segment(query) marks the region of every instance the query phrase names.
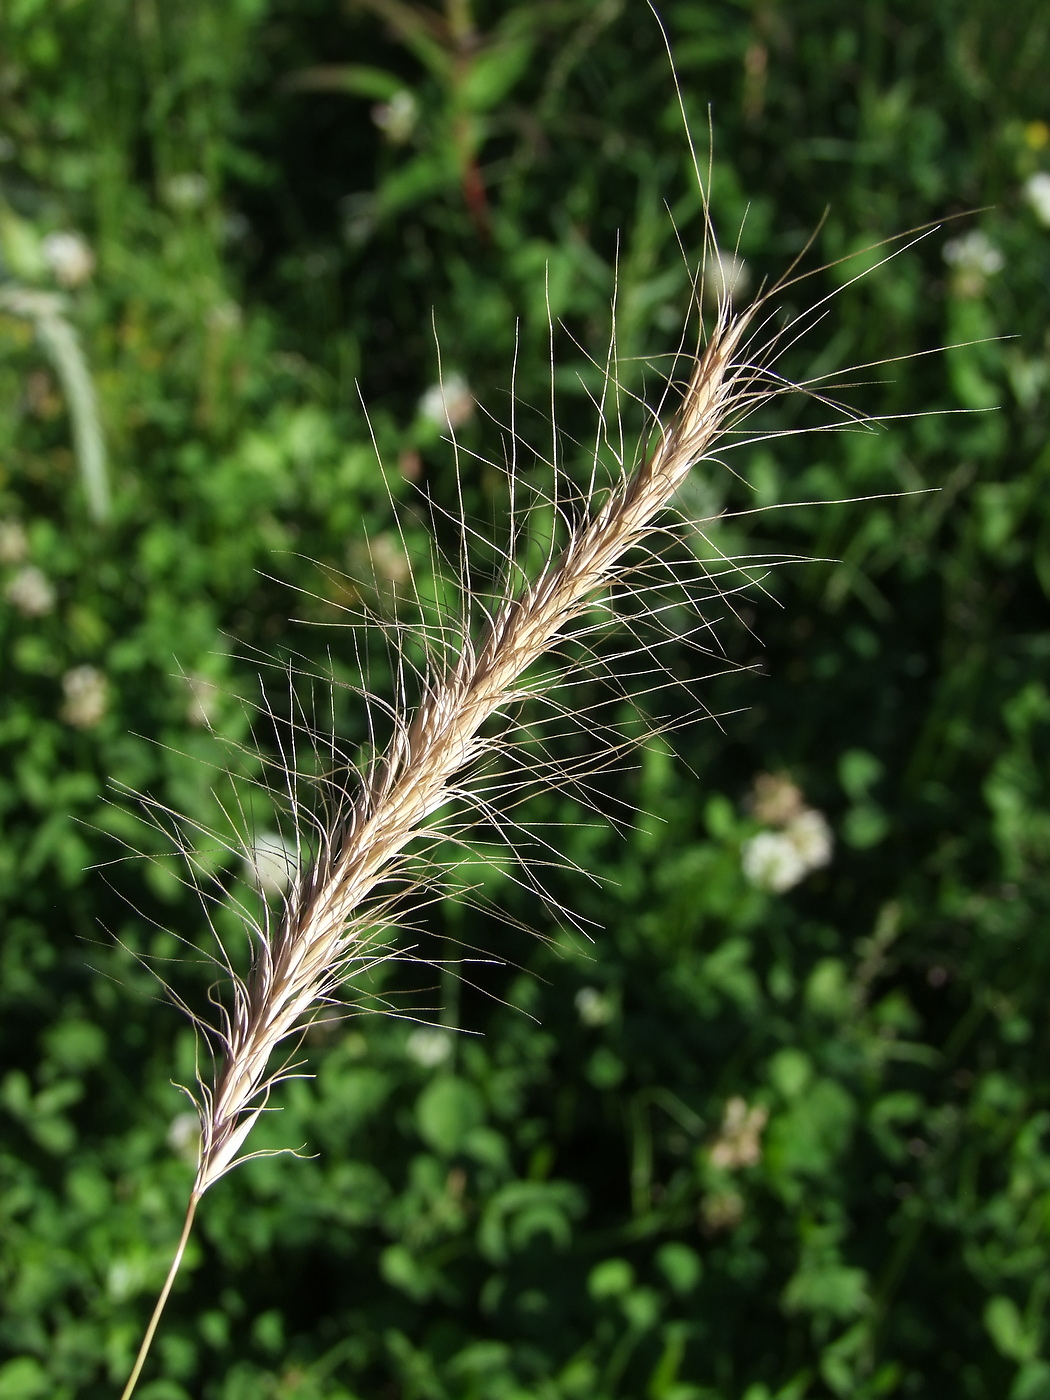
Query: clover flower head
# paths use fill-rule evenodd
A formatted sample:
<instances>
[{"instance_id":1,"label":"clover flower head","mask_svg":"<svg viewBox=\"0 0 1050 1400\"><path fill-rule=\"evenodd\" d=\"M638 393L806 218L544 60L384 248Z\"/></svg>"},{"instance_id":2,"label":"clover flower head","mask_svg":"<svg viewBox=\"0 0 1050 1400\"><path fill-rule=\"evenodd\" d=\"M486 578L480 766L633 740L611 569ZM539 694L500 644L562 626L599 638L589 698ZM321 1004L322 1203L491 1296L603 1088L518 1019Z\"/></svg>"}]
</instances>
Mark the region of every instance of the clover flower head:
<instances>
[{"instance_id":1,"label":"clover flower head","mask_svg":"<svg viewBox=\"0 0 1050 1400\"><path fill-rule=\"evenodd\" d=\"M943 250L944 261L954 270L953 287L957 294L964 297L979 297L983 292L988 278L1000 272L1005 264L1004 253L980 230L972 230L945 243Z\"/></svg>"},{"instance_id":2,"label":"clover flower head","mask_svg":"<svg viewBox=\"0 0 1050 1400\"><path fill-rule=\"evenodd\" d=\"M1050 173L1039 171L1030 176L1026 181L1024 187L1024 194L1026 199L1039 221L1046 226L1050 228Z\"/></svg>"},{"instance_id":3,"label":"clover flower head","mask_svg":"<svg viewBox=\"0 0 1050 1400\"><path fill-rule=\"evenodd\" d=\"M742 855L742 865L745 876L755 887L775 893L783 893L800 883L807 873L807 867L797 847L786 832L762 831L744 843Z\"/></svg>"},{"instance_id":4,"label":"clover flower head","mask_svg":"<svg viewBox=\"0 0 1050 1400\"><path fill-rule=\"evenodd\" d=\"M736 1190L709 1192L702 1198L700 1209L700 1219L702 1227L708 1235L735 1228L742 1221L745 1211L745 1204L742 1196Z\"/></svg>"},{"instance_id":5,"label":"clover flower head","mask_svg":"<svg viewBox=\"0 0 1050 1400\"><path fill-rule=\"evenodd\" d=\"M295 845L280 834L272 831L264 831L258 835L245 857L244 862L249 880L264 896L280 895L285 891L298 870L299 858Z\"/></svg>"},{"instance_id":6,"label":"clover flower head","mask_svg":"<svg viewBox=\"0 0 1050 1400\"><path fill-rule=\"evenodd\" d=\"M804 810L804 802L801 790L791 779L781 774L759 773L754 780L750 808L756 819L764 825L776 827L785 826Z\"/></svg>"},{"instance_id":7,"label":"clover flower head","mask_svg":"<svg viewBox=\"0 0 1050 1400\"><path fill-rule=\"evenodd\" d=\"M185 1111L176 1115L171 1121L166 1136L169 1147L188 1165L196 1165L201 1134L198 1115L194 1112Z\"/></svg>"},{"instance_id":8,"label":"clover flower head","mask_svg":"<svg viewBox=\"0 0 1050 1400\"><path fill-rule=\"evenodd\" d=\"M222 692L219 686L204 676L197 674L190 674L184 678L191 694L186 710L186 717L189 723L204 728L209 727L218 709Z\"/></svg>"},{"instance_id":9,"label":"clover flower head","mask_svg":"<svg viewBox=\"0 0 1050 1400\"><path fill-rule=\"evenodd\" d=\"M794 846L808 873L813 870L827 866L831 860L833 848L833 840L830 827L823 813L811 808L806 808L791 820L786 829L785 834Z\"/></svg>"},{"instance_id":10,"label":"clover flower head","mask_svg":"<svg viewBox=\"0 0 1050 1400\"><path fill-rule=\"evenodd\" d=\"M728 1170L756 1165L761 1158L761 1135L768 1119L768 1109L759 1105L749 1107L741 1096L733 1096L727 1101L722 1125L718 1137L710 1149L709 1157L713 1166Z\"/></svg>"},{"instance_id":11,"label":"clover flower head","mask_svg":"<svg viewBox=\"0 0 1050 1400\"><path fill-rule=\"evenodd\" d=\"M90 665L80 665L69 670L62 676L62 687L65 697L65 702L60 712L62 720L75 728L88 729L97 726L105 715L108 701L106 677L98 668Z\"/></svg>"},{"instance_id":12,"label":"clover flower head","mask_svg":"<svg viewBox=\"0 0 1050 1400\"><path fill-rule=\"evenodd\" d=\"M22 562L29 552L29 541L23 526L16 520L0 520L0 564L14 564Z\"/></svg>"},{"instance_id":13,"label":"clover flower head","mask_svg":"<svg viewBox=\"0 0 1050 1400\"><path fill-rule=\"evenodd\" d=\"M578 990L575 997L575 1006L581 1022L588 1027L596 1027L606 1024L612 1019L615 1009L611 998L594 987L586 986Z\"/></svg>"},{"instance_id":14,"label":"clover flower head","mask_svg":"<svg viewBox=\"0 0 1050 1400\"><path fill-rule=\"evenodd\" d=\"M454 429L466 423L474 414L475 402L466 380L461 374L452 373L426 390L419 402L419 412L423 418L440 426Z\"/></svg>"},{"instance_id":15,"label":"clover flower head","mask_svg":"<svg viewBox=\"0 0 1050 1400\"><path fill-rule=\"evenodd\" d=\"M50 581L40 568L28 563L20 569L8 583L4 593L7 600L25 617L41 617L53 611L56 599L54 589Z\"/></svg>"},{"instance_id":16,"label":"clover flower head","mask_svg":"<svg viewBox=\"0 0 1050 1400\"><path fill-rule=\"evenodd\" d=\"M165 183L162 192L165 200L171 208L179 211L186 212L201 208L207 200L209 189L207 178L199 172L182 172L169 177Z\"/></svg>"},{"instance_id":17,"label":"clover flower head","mask_svg":"<svg viewBox=\"0 0 1050 1400\"><path fill-rule=\"evenodd\" d=\"M716 249L707 261L704 278L704 298L710 305L716 305L724 296L731 300L745 291L750 281L750 270L745 261L737 254Z\"/></svg>"},{"instance_id":18,"label":"clover flower head","mask_svg":"<svg viewBox=\"0 0 1050 1400\"><path fill-rule=\"evenodd\" d=\"M785 775L761 773L755 777L752 793L747 803L753 815L766 826L780 829L761 831L743 844L742 864L745 876L755 887L782 894L797 885L807 874L831 863L833 839L830 827L823 813L806 805L801 789Z\"/></svg>"},{"instance_id":19,"label":"clover flower head","mask_svg":"<svg viewBox=\"0 0 1050 1400\"><path fill-rule=\"evenodd\" d=\"M95 255L86 241L80 234L70 231L57 231L49 234L42 241L41 250L44 261L58 282L64 287L75 288L90 278L95 268Z\"/></svg>"},{"instance_id":20,"label":"clover flower head","mask_svg":"<svg viewBox=\"0 0 1050 1400\"><path fill-rule=\"evenodd\" d=\"M982 230L972 230L946 242L943 251L943 258L949 265L964 271L973 271L985 276L994 275L1003 269L1005 259L1002 252Z\"/></svg>"},{"instance_id":21,"label":"clover flower head","mask_svg":"<svg viewBox=\"0 0 1050 1400\"><path fill-rule=\"evenodd\" d=\"M408 89L401 89L393 94L389 101L377 104L372 109L371 114L373 122L391 144L402 145L409 140L416 125L419 113L418 104L413 94Z\"/></svg>"},{"instance_id":22,"label":"clover flower head","mask_svg":"<svg viewBox=\"0 0 1050 1400\"><path fill-rule=\"evenodd\" d=\"M409 1057L424 1068L435 1068L448 1060L452 1051L452 1035L447 1031L439 1028L420 1026L410 1034L406 1043L406 1051Z\"/></svg>"},{"instance_id":23,"label":"clover flower head","mask_svg":"<svg viewBox=\"0 0 1050 1400\"><path fill-rule=\"evenodd\" d=\"M377 535L369 541L368 551L371 564L377 575L389 582L400 584L407 583L411 578L411 565L403 547L392 533L384 532Z\"/></svg>"}]
</instances>

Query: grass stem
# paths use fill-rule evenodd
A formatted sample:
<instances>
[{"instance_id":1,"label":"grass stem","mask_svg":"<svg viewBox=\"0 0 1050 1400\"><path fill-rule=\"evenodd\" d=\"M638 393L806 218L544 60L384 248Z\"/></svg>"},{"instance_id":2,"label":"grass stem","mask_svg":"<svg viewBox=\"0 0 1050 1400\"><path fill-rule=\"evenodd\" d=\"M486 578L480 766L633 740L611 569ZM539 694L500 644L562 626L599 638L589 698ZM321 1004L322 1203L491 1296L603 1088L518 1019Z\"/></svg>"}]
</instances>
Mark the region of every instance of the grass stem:
<instances>
[{"instance_id":1,"label":"grass stem","mask_svg":"<svg viewBox=\"0 0 1050 1400\"><path fill-rule=\"evenodd\" d=\"M129 1400L135 1389L145 1362L171 1290L180 1267L189 1238L200 1196L196 1192L191 1194L177 1248L162 1289L158 1298L137 1355L134 1367L122 1393L121 1400Z\"/></svg>"}]
</instances>

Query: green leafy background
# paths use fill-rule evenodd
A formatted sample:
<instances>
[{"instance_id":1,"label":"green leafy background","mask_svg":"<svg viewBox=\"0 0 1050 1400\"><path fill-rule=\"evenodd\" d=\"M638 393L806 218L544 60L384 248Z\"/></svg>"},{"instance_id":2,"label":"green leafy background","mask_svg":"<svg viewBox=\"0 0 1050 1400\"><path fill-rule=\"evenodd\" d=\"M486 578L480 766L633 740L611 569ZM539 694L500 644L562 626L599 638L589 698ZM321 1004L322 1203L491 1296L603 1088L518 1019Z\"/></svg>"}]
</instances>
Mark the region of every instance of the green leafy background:
<instances>
[{"instance_id":1,"label":"green leafy background","mask_svg":"<svg viewBox=\"0 0 1050 1400\"><path fill-rule=\"evenodd\" d=\"M782 272L817 229L808 269L946 217L858 282L870 252L791 289L794 310L836 294L787 367L799 379L954 344L963 348L859 372L855 400L884 430L774 438L695 484L697 509L874 498L764 512L718 528L718 548L810 559L773 574L723 639L741 670L705 684L692 722L606 786L643 814L607 829L567 797L538 798L531 817L568 823L564 852L598 881L551 873L550 890L598 928L590 944L495 870L487 893L538 940L450 903L426 916L439 951L470 942L505 960L456 977L396 966L364 990L463 1033L367 1014L315 1028L305 1046L312 1076L285 1084L257 1142L306 1152L251 1162L210 1192L140 1391L144 1400L401 1400L800 1400L805 1397L1050 1397L1050 1039L1050 689L1049 225L1026 190L1050 165L1047 16L1035 1L665 0L661 7L702 164L713 129L712 217L757 284ZM515 349L524 434L541 448L550 390L548 307L554 318L559 412L569 470L585 469L594 357L604 354L615 277L623 360L661 355L677 341L702 221L678 103L657 21L637 0L453 0L433 11L397 0L7 0L0 17L0 250L4 288L57 292L46 235L78 229L95 255L93 274L61 293L94 382L114 495L107 524L88 512L64 393L30 320L0 307L1 589L0 1400L113 1396L123 1382L177 1236L193 1165L186 1099L195 1042L140 960L152 957L189 999L206 994L204 915L164 832L142 821L137 790L179 815L200 867L233 887L241 865L196 827L227 833L240 802L257 829L270 825L251 733L260 657L284 659L352 683L357 660L340 620L371 540L378 606L393 607L406 553L425 559L427 526L414 483L455 507L453 454L418 403L439 372L463 374L481 408L462 429L467 510L492 518ZM832 863L780 895L749 884L740 857L760 826L746 799L759 773L788 774L836 834ZM105 676L107 710L91 725L69 723L61 679L82 665ZM53 608L27 617L8 591L28 563L51 581ZM364 740L364 718L341 687L333 716L343 742ZM951 241L983 234L984 268L952 263ZM751 1143L726 1155L727 1115L747 1109ZM813 411L786 400L772 430L812 425Z\"/></svg>"}]
</instances>

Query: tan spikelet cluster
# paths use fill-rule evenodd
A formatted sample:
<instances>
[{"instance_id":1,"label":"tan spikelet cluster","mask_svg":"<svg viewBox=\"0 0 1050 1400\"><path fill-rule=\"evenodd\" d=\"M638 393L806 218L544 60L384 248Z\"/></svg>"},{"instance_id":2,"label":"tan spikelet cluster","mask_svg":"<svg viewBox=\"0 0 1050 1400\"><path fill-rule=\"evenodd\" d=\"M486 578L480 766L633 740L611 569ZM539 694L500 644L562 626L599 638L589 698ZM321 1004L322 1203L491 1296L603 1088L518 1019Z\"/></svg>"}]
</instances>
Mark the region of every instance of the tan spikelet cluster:
<instances>
[{"instance_id":1,"label":"tan spikelet cluster","mask_svg":"<svg viewBox=\"0 0 1050 1400\"><path fill-rule=\"evenodd\" d=\"M278 1048L298 1038L352 977L396 953L380 942L382 928L405 925L405 890L439 895L449 874L419 854L429 839L458 839L454 811L461 798L474 813L502 823L484 790L485 759L500 751L533 779L559 787L578 776L575 764L524 755L526 728L516 731L517 750L492 735L492 720L506 720L531 699L547 700L555 716L583 719L550 695L560 682L535 667L543 656L594 630L586 614L621 582L645 618L659 625L660 606L650 605L637 551L656 565L665 556L650 540L669 536L665 515L696 465L716 461L719 448L767 440L761 435L741 440L736 430L759 406L783 394L803 392L832 412L831 426L865 427L870 421L833 397L830 391L851 386L830 375L796 384L778 374L772 362L820 315L822 303L764 335L761 350L752 345L751 329L775 296L794 284L796 262L779 282L740 313L734 311L724 277L718 284L715 323L697 352L677 351L672 364L690 366L676 410L665 424L659 414L651 443L634 466L611 440L605 395L597 405L599 428L590 485L578 496L553 452L555 526L545 564L531 580L522 574L514 458L508 471L512 495L506 581L488 607L471 587L465 540L470 528L461 510L463 616L440 619L432 636L420 601L424 667L415 667L394 623L396 698L391 704L361 691L372 728L372 705L393 723L386 750L361 770L331 747L335 773L319 778L320 816L298 798L300 775L293 748L277 765L296 829L294 846L271 834L269 857L291 880L279 912L267 910L260 924L243 910L253 941L252 969L246 980L237 973L220 940L218 961L232 991L230 1007L215 998L221 1024L207 1024L180 1001L215 1052L216 1072L210 1083L199 1079L200 1146L197 1170L176 1252L121 1399L132 1396L183 1257L199 1201L221 1177L254 1154L245 1147L273 1089L293 1068ZM707 540L714 563L703 563L711 596L723 600L779 559L727 559ZM600 445L610 448L618 469L612 485L598 490ZM618 401L614 311L614 332L604 392ZM261 893L267 889L259 848L244 846ZM646 672L659 669L645 640L617 653L644 657ZM708 216L703 261L719 256ZM421 686L418 702L409 704L407 676L414 672ZM528 776L504 781L505 794L527 786ZM623 738L587 769L599 766L625 746ZM705 303L702 274L692 305L699 312ZM175 815L146 799L156 818ZM512 419L510 434L515 453L520 440ZM306 853L311 827L317 854ZM610 414L614 428L621 423L615 403ZM688 521L698 536L704 522ZM302 726L313 745L317 731Z\"/></svg>"},{"instance_id":2,"label":"tan spikelet cluster","mask_svg":"<svg viewBox=\"0 0 1050 1400\"><path fill-rule=\"evenodd\" d=\"M274 1049L302 1026L313 1005L336 984L361 932L355 916L391 864L425 822L449 800L451 785L484 747L479 735L487 720L515 700L519 679L613 577L618 563L641 539L690 471L711 449L734 399L733 359L748 318L723 316L695 366L678 414L642 463L576 531L561 554L519 595L505 601L476 645L464 638L462 654L446 675L428 678L426 694L411 722L397 730L385 758L368 775L340 830L338 845L329 848L288 899L285 916L270 947L263 946L250 988L241 989L237 1017L227 1037L225 1064L204 1118L201 1160L194 1191L198 1197L232 1166L261 1108Z\"/></svg>"},{"instance_id":3,"label":"tan spikelet cluster","mask_svg":"<svg viewBox=\"0 0 1050 1400\"><path fill-rule=\"evenodd\" d=\"M755 368L738 362L745 332L755 308L735 316L724 299L707 343L695 359L677 411L634 470L625 472L604 496L591 495L590 507L536 579L507 590L475 641L466 626L457 632L455 658L433 659L414 715L395 710L393 735L386 751L362 776L350 802L340 801L337 815L316 826L321 851L310 861L300 852L281 914L272 927L256 927L253 970L245 981L227 965L234 1000L220 1027L202 1026L220 1054L215 1081L200 1086L201 1143L198 1168L178 1248L122 1399L132 1394L183 1255L198 1202L211 1185L250 1155L244 1147L273 1087L287 1072L287 1064L272 1068L278 1046L301 1033L354 968L369 964L375 929L396 899L382 894L411 843L455 797L492 742L482 732L488 722L532 693L524 675L622 573L625 557L642 542L695 465L710 456L719 435L754 399Z\"/></svg>"},{"instance_id":4,"label":"tan spikelet cluster","mask_svg":"<svg viewBox=\"0 0 1050 1400\"><path fill-rule=\"evenodd\" d=\"M727 302L694 365L678 410L634 471L627 473L572 531L564 547L531 582L503 597L476 642L459 635L459 655L423 678L423 695L414 715L397 714L389 750L364 774L352 802L319 832L322 850L310 863L302 859L274 928L257 928L252 974L246 982L231 972L233 1004L220 1029L206 1028L221 1049L216 1082L200 1089L201 1153L181 1239L122 1400L132 1394L179 1267L200 1196L245 1157L245 1143L284 1067L272 1069L276 1047L302 1032L316 1008L340 986L350 966L367 963L368 943L383 905L374 896L413 839L458 792L463 775L490 746L482 733L485 723L529 694L523 676L614 579L627 553L642 540L697 462L705 458L748 392L753 372L733 363L751 314L732 315Z\"/></svg>"}]
</instances>

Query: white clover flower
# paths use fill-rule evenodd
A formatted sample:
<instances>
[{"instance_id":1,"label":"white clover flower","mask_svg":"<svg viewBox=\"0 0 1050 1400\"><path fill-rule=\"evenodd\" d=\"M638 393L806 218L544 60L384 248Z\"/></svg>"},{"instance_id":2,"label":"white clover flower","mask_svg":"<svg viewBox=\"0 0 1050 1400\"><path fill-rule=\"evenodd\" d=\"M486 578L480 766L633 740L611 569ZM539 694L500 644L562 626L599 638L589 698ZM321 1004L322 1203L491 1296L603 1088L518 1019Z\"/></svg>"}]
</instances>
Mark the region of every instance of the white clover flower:
<instances>
[{"instance_id":1,"label":"white clover flower","mask_svg":"<svg viewBox=\"0 0 1050 1400\"><path fill-rule=\"evenodd\" d=\"M780 829L762 831L745 843L742 852L742 865L747 879L760 888L781 893L795 886L809 873L830 863L833 849L833 838L829 824L822 813L806 805L800 788L785 774L759 773L754 779L752 791L746 803L755 817L766 826Z\"/></svg>"},{"instance_id":2,"label":"white clover flower","mask_svg":"<svg viewBox=\"0 0 1050 1400\"><path fill-rule=\"evenodd\" d=\"M107 708L107 683L104 674L93 665L80 665L66 672L62 678L62 687L66 698L60 712L61 718L73 727L84 729L95 727L102 720Z\"/></svg>"},{"instance_id":3,"label":"white clover flower","mask_svg":"<svg viewBox=\"0 0 1050 1400\"><path fill-rule=\"evenodd\" d=\"M987 278L1001 271L1005 263L1003 252L980 230L973 230L945 243L943 250L944 261L954 270L954 289L960 296L971 297L980 296L984 290Z\"/></svg>"},{"instance_id":4,"label":"white clover flower","mask_svg":"<svg viewBox=\"0 0 1050 1400\"><path fill-rule=\"evenodd\" d=\"M745 1211L745 1203L743 1197L736 1191L718 1191L705 1194L701 1202L700 1213L701 1221L705 1231L712 1234L735 1228L743 1218Z\"/></svg>"},{"instance_id":5,"label":"white clover flower","mask_svg":"<svg viewBox=\"0 0 1050 1400\"><path fill-rule=\"evenodd\" d=\"M209 727L219 706L221 694L220 687L201 675L193 674L184 677L190 692L190 698L186 711L186 717L189 723L201 727Z\"/></svg>"},{"instance_id":6,"label":"white clover flower","mask_svg":"<svg viewBox=\"0 0 1050 1400\"><path fill-rule=\"evenodd\" d=\"M791 820L784 833L794 846L808 873L830 863L833 850L833 838L829 824L822 813L814 809L805 809Z\"/></svg>"},{"instance_id":7,"label":"white clover flower","mask_svg":"<svg viewBox=\"0 0 1050 1400\"><path fill-rule=\"evenodd\" d=\"M0 564L16 564L25 559L29 551L29 541L23 526L16 520L0 520Z\"/></svg>"},{"instance_id":8,"label":"white clover flower","mask_svg":"<svg viewBox=\"0 0 1050 1400\"><path fill-rule=\"evenodd\" d=\"M452 1036L448 1031L432 1027L419 1027L410 1034L406 1043L406 1051L409 1057L424 1068L435 1068L448 1060L452 1051Z\"/></svg>"},{"instance_id":9,"label":"white clover flower","mask_svg":"<svg viewBox=\"0 0 1050 1400\"><path fill-rule=\"evenodd\" d=\"M242 314L241 309L237 303L230 300L225 300L211 305L205 315L205 320L209 329L220 334L228 334L239 328L242 321Z\"/></svg>"},{"instance_id":10,"label":"white clover flower","mask_svg":"<svg viewBox=\"0 0 1050 1400\"><path fill-rule=\"evenodd\" d=\"M755 778L749 804L753 815L762 824L777 827L786 826L805 810L802 793L798 786L785 775L759 773Z\"/></svg>"},{"instance_id":11,"label":"white clover flower","mask_svg":"<svg viewBox=\"0 0 1050 1400\"><path fill-rule=\"evenodd\" d=\"M244 859L245 869L249 879L264 896L279 895L285 891L298 870L298 856L295 845L277 832L266 831L259 834Z\"/></svg>"},{"instance_id":12,"label":"white clover flower","mask_svg":"<svg viewBox=\"0 0 1050 1400\"><path fill-rule=\"evenodd\" d=\"M377 576L393 583L406 583L412 578L411 565L400 542L389 532L383 532L368 541L368 550L370 562Z\"/></svg>"},{"instance_id":13,"label":"white clover flower","mask_svg":"<svg viewBox=\"0 0 1050 1400\"><path fill-rule=\"evenodd\" d=\"M41 252L46 264L61 285L68 288L74 288L89 279L95 269L95 256L87 241L79 234L69 230L49 233L42 241Z\"/></svg>"},{"instance_id":14,"label":"white clover flower","mask_svg":"<svg viewBox=\"0 0 1050 1400\"><path fill-rule=\"evenodd\" d=\"M208 181L203 174L196 172L184 172L169 177L164 184L162 192L165 200L172 208L181 211L190 211L200 208L206 202L209 190Z\"/></svg>"},{"instance_id":15,"label":"white clover flower","mask_svg":"<svg viewBox=\"0 0 1050 1400\"><path fill-rule=\"evenodd\" d=\"M192 1166L196 1165L198 1156L200 1139L200 1123L196 1112L185 1111L176 1115L170 1123L166 1136L168 1145L183 1161Z\"/></svg>"},{"instance_id":16,"label":"white clover flower","mask_svg":"<svg viewBox=\"0 0 1050 1400\"><path fill-rule=\"evenodd\" d=\"M712 305L716 305L726 295L731 300L745 291L750 279L750 270L744 260L736 254L716 249L706 262L704 272L704 297Z\"/></svg>"},{"instance_id":17,"label":"white clover flower","mask_svg":"<svg viewBox=\"0 0 1050 1400\"><path fill-rule=\"evenodd\" d=\"M1050 227L1050 173L1039 171L1030 176L1024 184L1024 195L1039 221L1046 226Z\"/></svg>"},{"instance_id":18,"label":"white clover flower","mask_svg":"<svg viewBox=\"0 0 1050 1400\"><path fill-rule=\"evenodd\" d=\"M742 851L742 865L745 876L756 887L776 893L783 893L797 885L807 875L807 867L795 844L786 832L762 831L745 842Z\"/></svg>"},{"instance_id":19,"label":"white clover flower","mask_svg":"<svg viewBox=\"0 0 1050 1400\"><path fill-rule=\"evenodd\" d=\"M54 588L47 577L39 567L29 564L20 569L10 581L5 590L5 597L24 617L41 617L53 611L56 601Z\"/></svg>"},{"instance_id":20,"label":"white clover flower","mask_svg":"<svg viewBox=\"0 0 1050 1400\"><path fill-rule=\"evenodd\" d=\"M1004 265L1004 257L1000 249L980 230L972 230L945 243L942 256L948 264L961 270L975 272L988 276L998 273Z\"/></svg>"},{"instance_id":21,"label":"white clover flower","mask_svg":"<svg viewBox=\"0 0 1050 1400\"><path fill-rule=\"evenodd\" d=\"M106 1291L111 1300L117 1303L123 1303L134 1297L148 1285L151 1277L147 1255L133 1256L126 1255L113 1260L106 1271Z\"/></svg>"},{"instance_id":22,"label":"white clover flower","mask_svg":"<svg viewBox=\"0 0 1050 1400\"><path fill-rule=\"evenodd\" d=\"M221 228L223 239L228 243L237 243L246 238L251 231L251 226L248 218L238 211L231 211L223 216Z\"/></svg>"},{"instance_id":23,"label":"white clover flower","mask_svg":"<svg viewBox=\"0 0 1050 1400\"><path fill-rule=\"evenodd\" d=\"M373 107L371 114L374 123L391 143L397 145L404 144L410 137L415 127L418 117L418 104L413 94L408 89L401 89L395 93L388 102L380 103Z\"/></svg>"},{"instance_id":24,"label":"white clover flower","mask_svg":"<svg viewBox=\"0 0 1050 1400\"><path fill-rule=\"evenodd\" d=\"M442 427L456 428L469 421L474 412L475 402L465 378L457 373L452 373L441 382L430 386L419 400L419 411L422 417Z\"/></svg>"},{"instance_id":25,"label":"white clover flower","mask_svg":"<svg viewBox=\"0 0 1050 1400\"><path fill-rule=\"evenodd\" d=\"M761 1106L749 1107L743 1097L733 1096L727 1102L722 1126L718 1137L710 1150L709 1157L712 1165L728 1170L735 1170L742 1167L756 1165L761 1157L761 1134L768 1120L768 1110Z\"/></svg>"},{"instance_id":26,"label":"white clover flower","mask_svg":"<svg viewBox=\"0 0 1050 1400\"><path fill-rule=\"evenodd\" d=\"M594 987L587 986L579 989L575 997L575 1005L581 1022L588 1027L597 1027L608 1023L615 1013L612 999Z\"/></svg>"}]
</instances>

